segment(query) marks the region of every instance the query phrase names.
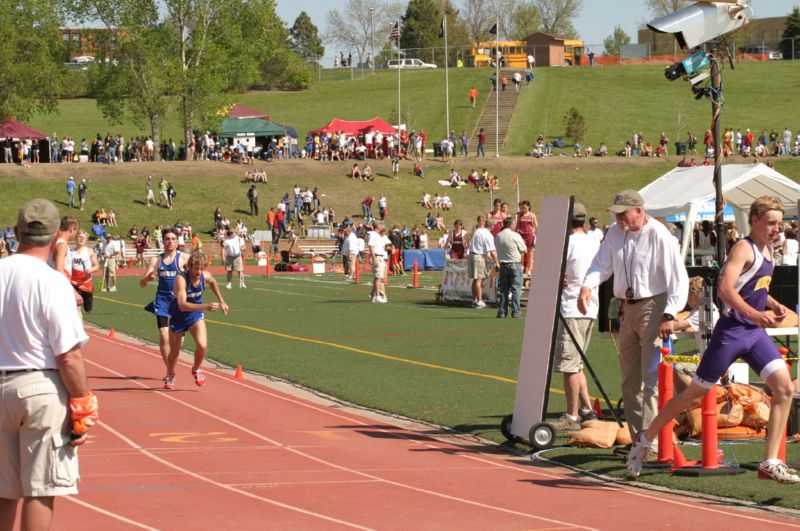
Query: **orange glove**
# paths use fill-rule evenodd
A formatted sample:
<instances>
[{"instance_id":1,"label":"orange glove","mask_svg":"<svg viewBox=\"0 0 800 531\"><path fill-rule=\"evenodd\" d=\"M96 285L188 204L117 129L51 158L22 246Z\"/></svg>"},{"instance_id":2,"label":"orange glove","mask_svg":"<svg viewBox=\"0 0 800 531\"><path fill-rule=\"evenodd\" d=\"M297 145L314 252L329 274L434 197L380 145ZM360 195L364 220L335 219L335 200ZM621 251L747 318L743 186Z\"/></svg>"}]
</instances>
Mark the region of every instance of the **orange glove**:
<instances>
[{"instance_id":1,"label":"orange glove","mask_svg":"<svg viewBox=\"0 0 800 531\"><path fill-rule=\"evenodd\" d=\"M97 397L90 392L87 396L74 398L70 398L69 404L71 416L73 420L75 432L78 433L84 432L98 421L98 402ZM82 432L78 431L82 429Z\"/></svg>"}]
</instances>

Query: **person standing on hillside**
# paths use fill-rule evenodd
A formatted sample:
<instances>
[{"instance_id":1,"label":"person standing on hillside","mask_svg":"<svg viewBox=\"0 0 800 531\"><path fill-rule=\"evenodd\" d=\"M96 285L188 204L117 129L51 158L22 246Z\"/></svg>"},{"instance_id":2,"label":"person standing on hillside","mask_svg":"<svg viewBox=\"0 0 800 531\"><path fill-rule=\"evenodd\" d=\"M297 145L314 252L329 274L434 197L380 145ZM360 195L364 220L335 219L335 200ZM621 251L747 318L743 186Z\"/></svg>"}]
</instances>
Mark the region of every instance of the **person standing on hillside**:
<instances>
[{"instance_id":1,"label":"person standing on hillside","mask_svg":"<svg viewBox=\"0 0 800 531\"><path fill-rule=\"evenodd\" d=\"M471 109L476 107L477 98L478 96L478 92L477 89L473 86L468 91L470 102Z\"/></svg>"},{"instance_id":2,"label":"person standing on hillside","mask_svg":"<svg viewBox=\"0 0 800 531\"><path fill-rule=\"evenodd\" d=\"M468 155L469 140L469 136L466 131L467 130L462 130L462 134L460 136L460 152L462 156L466 158Z\"/></svg>"},{"instance_id":3,"label":"person standing on hillside","mask_svg":"<svg viewBox=\"0 0 800 531\"><path fill-rule=\"evenodd\" d=\"M88 190L88 186L84 177L78 187L79 204L79 208L81 211L85 210L86 195Z\"/></svg>"},{"instance_id":4,"label":"person standing on hillside","mask_svg":"<svg viewBox=\"0 0 800 531\"><path fill-rule=\"evenodd\" d=\"M153 188L152 180L152 176L148 176L145 184L146 198L145 202L148 207L156 203L155 202Z\"/></svg>"},{"instance_id":5,"label":"person standing on hillside","mask_svg":"<svg viewBox=\"0 0 800 531\"><path fill-rule=\"evenodd\" d=\"M249 201L250 213L251 216L258 216L259 212L258 201L258 197L259 193L254 183L247 192L247 196Z\"/></svg>"},{"instance_id":6,"label":"person standing on hillside","mask_svg":"<svg viewBox=\"0 0 800 531\"><path fill-rule=\"evenodd\" d=\"M14 529L17 512L21 513L19 529L49 529L52 523L55 497L77 494L78 462L76 448L87 441L87 429L98 422L98 401L89 389L82 349L88 339L73 299L72 287L66 279L47 265L59 226L59 211L50 201L35 198L19 210L15 232L20 242L19 253L0 262L0 337L0 385L2 389L3 413L0 417L4 463L0 470L0 528Z\"/></svg>"},{"instance_id":7,"label":"person standing on hillside","mask_svg":"<svg viewBox=\"0 0 800 531\"><path fill-rule=\"evenodd\" d=\"M159 199L158 206L169 206L170 204L168 193L169 184L166 179L166 178L162 176L159 185Z\"/></svg>"},{"instance_id":8,"label":"person standing on hillside","mask_svg":"<svg viewBox=\"0 0 800 531\"><path fill-rule=\"evenodd\" d=\"M477 146L476 157L481 156L485 158L485 149L484 149L486 141L486 135L484 131L484 128L480 128L477 137L478 142Z\"/></svg>"},{"instance_id":9,"label":"person standing on hillside","mask_svg":"<svg viewBox=\"0 0 800 531\"><path fill-rule=\"evenodd\" d=\"M73 176L69 176L66 186L66 190L68 194L69 206L71 208L75 208L76 204L75 203L75 187L76 187ZM10 152L10 147L9 150Z\"/></svg>"}]
</instances>

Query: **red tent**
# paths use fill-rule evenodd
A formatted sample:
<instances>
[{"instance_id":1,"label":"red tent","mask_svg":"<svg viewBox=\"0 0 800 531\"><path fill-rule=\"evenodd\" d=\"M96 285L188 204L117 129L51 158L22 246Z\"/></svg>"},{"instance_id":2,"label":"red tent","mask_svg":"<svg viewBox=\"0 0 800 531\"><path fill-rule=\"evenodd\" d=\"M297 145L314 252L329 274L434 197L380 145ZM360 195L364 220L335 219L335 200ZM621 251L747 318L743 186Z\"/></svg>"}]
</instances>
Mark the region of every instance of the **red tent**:
<instances>
[{"instance_id":1,"label":"red tent","mask_svg":"<svg viewBox=\"0 0 800 531\"><path fill-rule=\"evenodd\" d=\"M235 104L232 109L228 115L229 118L260 118L264 119L269 120L269 116L259 111L243 106L239 104Z\"/></svg>"},{"instance_id":2,"label":"red tent","mask_svg":"<svg viewBox=\"0 0 800 531\"><path fill-rule=\"evenodd\" d=\"M318 129L312 130L310 134L323 133L330 133L342 131L346 134L350 135L354 135L367 131L371 129L384 135L396 133L396 127L379 118L375 118L368 121L347 121L336 118L323 127Z\"/></svg>"},{"instance_id":3,"label":"red tent","mask_svg":"<svg viewBox=\"0 0 800 531\"><path fill-rule=\"evenodd\" d=\"M13 118L9 119L0 123L0 138L11 138L20 139L31 138L39 140L44 140L48 136L22 123Z\"/></svg>"}]
</instances>

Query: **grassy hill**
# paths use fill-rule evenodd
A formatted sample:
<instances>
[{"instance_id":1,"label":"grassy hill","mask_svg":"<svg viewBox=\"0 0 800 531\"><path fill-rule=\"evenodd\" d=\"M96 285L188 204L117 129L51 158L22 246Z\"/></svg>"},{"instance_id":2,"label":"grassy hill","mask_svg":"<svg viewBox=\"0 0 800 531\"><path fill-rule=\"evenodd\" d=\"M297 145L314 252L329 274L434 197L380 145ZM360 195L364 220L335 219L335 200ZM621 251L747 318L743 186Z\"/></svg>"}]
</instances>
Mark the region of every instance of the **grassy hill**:
<instances>
[{"instance_id":1,"label":"grassy hill","mask_svg":"<svg viewBox=\"0 0 800 531\"><path fill-rule=\"evenodd\" d=\"M710 125L710 104L708 100L695 101L687 85L682 81L669 82L663 77L663 66L630 66L625 67L567 68L538 68L533 86L522 91L505 149L506 154L521 155L528 153L537 134L553 137L563 134L563 116L570 107L576 107L586 119L587 135L583 143L595 145L604 142L615 152L634 131L642 131L647 139L656 140L661 131L665 131L671 140L685 140L687 129L700 136ZM301 134L325 124L334 117L357 120L378 116L388 119L397 106L397 72L380 71L354 80L323 81L302 92L251 92L231 98L231 103L238 103L266 112L275 121L295 126ZM800 88L800 78L797 74L798 62L775 61L762 63L745 63L723 73L725 102L722 127L781 130L786 126L797 129L791 118L796 116L792 95ZM445 133L445 84L443 68L435 71L410 71L401 73L402 111L412 129L426 128L433 140ZM119 131L126 137L150 133L148 128L131 123L112 124L105 120L92 99L62 100L58 115L37 115L30 124L41 131L80 138ZM489 91L490 69L454 68L449 70L451 129L472 131ZM181 138L178 117L170 112L162 123L162 137ZM467 90L473 85L480 91L479 104L474 110L468 106Z\"/></svg>"}]
</instances>

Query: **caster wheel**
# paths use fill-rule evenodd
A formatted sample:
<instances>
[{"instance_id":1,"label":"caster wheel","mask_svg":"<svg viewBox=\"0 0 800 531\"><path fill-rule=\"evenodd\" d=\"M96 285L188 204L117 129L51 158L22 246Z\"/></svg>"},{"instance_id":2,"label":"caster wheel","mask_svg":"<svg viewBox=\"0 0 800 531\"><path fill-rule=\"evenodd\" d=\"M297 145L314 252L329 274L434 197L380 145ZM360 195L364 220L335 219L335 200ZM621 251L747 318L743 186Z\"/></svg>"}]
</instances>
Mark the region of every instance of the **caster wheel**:
<instances>
[{"instance_id":1,"label":"caster wheel","mask_svg":"<svg viewBox=\"0 0 800 531\"><path fill-rule=\"evenodd\" d=\"M530 442L536 450L543 450L551 447L555 440L555 429L548 423L542 422L533 426L529 432Z\"/></svg>"},{"instance_id":2,"label":"caster wheel","mask_svg":"<svg viewBox=\"0 0 800 531\"><path fill-rule=\"evenodd\" d=\"M512 421L513 415L508 415L504 416L501 422L500 429L502 434L507 440L511 441L515 441L516 437L511 433L510 429Z\"/></svg>"}]
</instances>

